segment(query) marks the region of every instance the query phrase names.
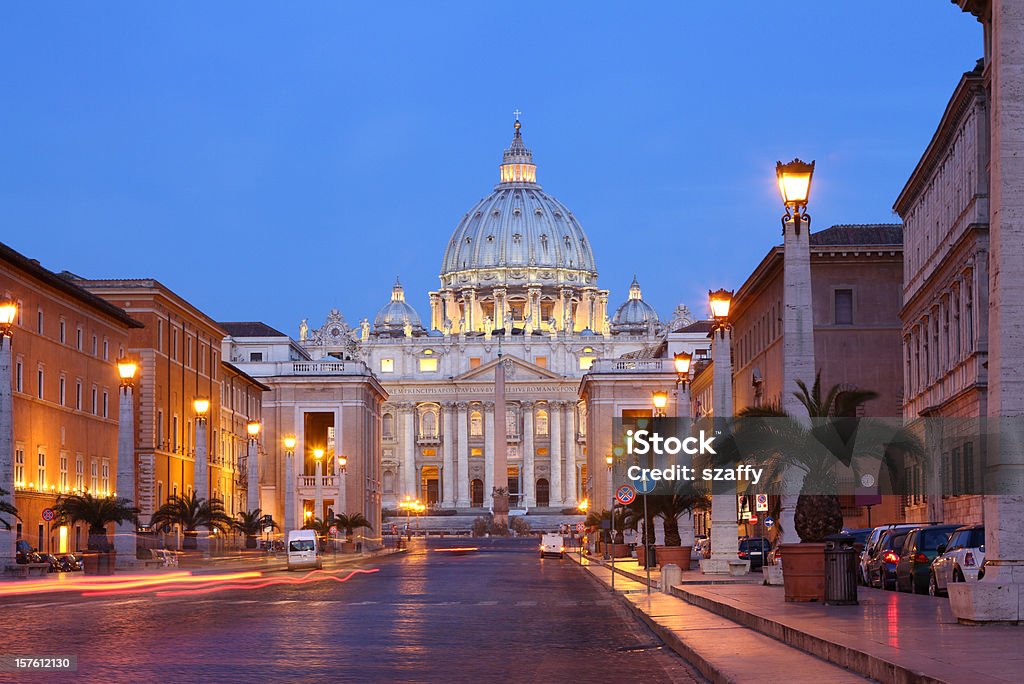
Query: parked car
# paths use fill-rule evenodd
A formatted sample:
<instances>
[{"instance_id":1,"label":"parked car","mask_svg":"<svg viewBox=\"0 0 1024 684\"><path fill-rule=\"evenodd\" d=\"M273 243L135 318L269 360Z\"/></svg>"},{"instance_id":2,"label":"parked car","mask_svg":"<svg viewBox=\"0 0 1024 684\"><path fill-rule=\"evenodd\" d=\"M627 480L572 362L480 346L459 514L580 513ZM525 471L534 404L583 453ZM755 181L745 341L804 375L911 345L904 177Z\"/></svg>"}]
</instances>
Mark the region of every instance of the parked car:
<instances>
[{"instance_id":1,"label":"parked car","mask_svg":"<svg viewBox=\"0 0 1024 684\"><path fill-rule=\"evenodd\" d=\"M759 537L739 539L739 544L738 555L741 560L750 560L750 570L755 570L760 568L767 562L769 554L771 550L771 544L767 539Z\"/></svg>"},{"instance_id":2,"label":"parked car","mask_svg":"<svg viewBox=\"0 0 1024 684\"><path fill-rule=\"evenodd\" d=\"M867 574L868 586L886 589L896 589L896 569L905 540L912 529L906 529L892 528L884 531L875 547L873 555L868 560L866 570Z\"/></svg>"},{"instance_id":3,"label":"parked car","mask_svg":"<svg viewBox=\"0 0 1024 684\"><path fill-rule=\"evenodd\" d=\"M57 573L61 571L61 564L57 557L53 555L44 553L37 554L40 559L36 562L49 564L48 573Z\"/></svg>"},{"instance_id":4,"label":"parked car","mask_svg":"<svg viewBox=\"0 0 1024 684\"><path fill-rule=\"evenodd\" d=\"M83 563L81 557L69 553L58 557L61 564L62 571L66 572L83 571Z\"/></svg>"},{"instance_id":5,"label":"parked car","mask_svg":"<svg viewBox=\"0 0 1024 684\"><path fill-rule=\"evenodd\" d=\"M929 580L931 563L939 554L937 550L940 545L946 545L950 535L959 526L953 525L933 525L914 529L906 537L896 569L896 580L897 590L922 594L927 593Z\"/></svg>"},{"instance_id":6,"label":"parked car","mask_svg":"<svg viewBox=\"0 0 1024 684\"><path fill-rule=\"evenodd\" d=\"M932 562L928 586L928 593L933 596L946 594L949 584L955 582L976 581L979 577L979 572L985 559L985 529L983 525L959 527L951 534L947 543L937 548L938 557Z\"/></svg>"},{"instance_id":7,"label":"parked car","mask_svg":"<svg viewBox=\"0 0 1024 684\"><path fill-rule=\"evenodd\" d=\"M921 523L913 524L892 524L879 526L870 530L861 552L859 561L860 575L859 579L864 586L875 586L870 582L868 569L869 561L879 553L879 546L885 532L891 530L901 530L908 531L921 525Z\"/></svg>"}]
</instances>

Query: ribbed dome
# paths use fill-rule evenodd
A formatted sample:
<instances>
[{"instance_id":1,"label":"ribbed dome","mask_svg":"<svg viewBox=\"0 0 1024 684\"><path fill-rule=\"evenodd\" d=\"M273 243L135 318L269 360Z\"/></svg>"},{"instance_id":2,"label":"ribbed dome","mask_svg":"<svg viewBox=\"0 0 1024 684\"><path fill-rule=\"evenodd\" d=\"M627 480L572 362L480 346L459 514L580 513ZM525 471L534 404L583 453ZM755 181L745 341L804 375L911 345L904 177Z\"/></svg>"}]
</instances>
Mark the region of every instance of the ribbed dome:
<instances>
[{"instance_id":1,"label":"ribbed dome","mask_svg":"<svg viewBox=\"0 0 1024 684\"><path fill-rule=\"evenodd\" d=\"M501 180L492 193L477 203L463 218L453 233L443 258L441 277L454 273L484 269L550 268L585 272L577 275L578 281L588 281L596 277L596 265L592 250L582 227L565 205L544 192L536 182L536 170L530 150L525 147L521 138L520 125L517 120L512 146L505 151L501 168Z\"/></svg>"},{"instance_id":2,"label":"ribbed dome","mask_svg":"<svg viewBox=\"0 0 1024 684\"><path fill-rule=\"evenodd\" d=\"M414 308L405 301L404 294L404 289L397 277L392 292L391 300L378 312L374 319L374 333L379 334L404 334L407 322L413 334L423 334L423 328L420 318Z\"/></svg>"},{"instance_id":3,"label":"ribbed dome","mask_svg":"<svg viewBox=\"0 0 1024 684\"><path fill-rule=\"evenodd\" d=\"M659 317L654 308L642 299L642 293L635 275L629 290L629 297L616 311L611 322L612 333L641 333L646 331L651 323L658 325Z\"/></svg>"}]
</instances>

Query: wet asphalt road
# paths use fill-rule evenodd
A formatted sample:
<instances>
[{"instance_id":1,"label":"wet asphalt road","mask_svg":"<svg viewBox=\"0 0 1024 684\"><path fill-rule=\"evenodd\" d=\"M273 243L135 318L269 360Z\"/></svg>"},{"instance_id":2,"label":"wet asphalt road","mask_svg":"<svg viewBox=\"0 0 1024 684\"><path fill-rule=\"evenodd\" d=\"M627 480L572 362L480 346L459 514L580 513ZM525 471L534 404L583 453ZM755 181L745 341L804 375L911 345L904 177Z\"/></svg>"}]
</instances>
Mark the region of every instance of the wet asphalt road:
<instances>
[{"instance_id":1,"label":"wet asphalt road","mask_svg":"<svg viewBox=\"0 0 1024 684\"><path fill-rule=\"evenodd\" d=\"M492 677L504 682L592 681L692 682L700 677L570 559L538 559L536 540L461 540L422 541L407 553L364 563L363 568L380 568L376 574L358 575L343 585L335 582L223 592L196 597L124 596L88 599L56 594L0 602L0 620L4 626L0 654L76 655L79 672L31 679L0 673L0 681L68 681L261 682L266 681L483 682ZM454 554L437 549L477 544L479 551Z\"/></svg>"}]
</instances>

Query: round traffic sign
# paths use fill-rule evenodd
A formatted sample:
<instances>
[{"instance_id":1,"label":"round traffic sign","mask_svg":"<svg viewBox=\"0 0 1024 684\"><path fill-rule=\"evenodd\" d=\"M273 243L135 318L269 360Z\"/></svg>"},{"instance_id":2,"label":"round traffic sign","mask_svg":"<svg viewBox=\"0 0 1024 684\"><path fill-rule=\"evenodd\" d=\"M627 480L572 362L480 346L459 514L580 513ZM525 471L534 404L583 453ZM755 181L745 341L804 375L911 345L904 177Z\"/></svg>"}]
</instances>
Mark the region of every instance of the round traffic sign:
<instances>
[{"instance_id":1,"label":"round traffic sign","mask_svg":"<svg viewBox=\"0 0 1024 684\"><path fill-rule=\"evenodd\" d=\"M42 509L41 516L43 520L48 522L53 521L56 517L56 512L50 507Z\"/></svg>"},{"instance_id":2,"label":"round traffic sign","mask_svg":"<svg viewBox=\"0 0 1024 684\"><path fill-rule=\"evenodd\" d=\"M636 497L636 491L629 485L622 485L617 489L615 498L621 505L628 505L634 501Z\"/></svg>"},{"instance_id":3,"label":"round traffic sign","mask_svg":"<svg viewBox=\"0 0 1024 684\"><path fill-rule=\"evenodd\" d=\"M329 529L329 533L332 535L336 535L338 532L338 527L336 526L331 526Z\"/></svg>"},{"instance_id":4,"label":"round traffic sign","mask_svg":"<svg viewBox=\"0 0 1024 684\"><path fill-rule=\"evenodd\" d=\"M764 524L766 528L771 528L775 523L774 519L770 517L766 517L764 520Z\"/></svg>"},{"instance_id":5,"label":"round traffic sign","mask_svg":"<svg viewBox=\"0 0 1024 684\"><path fill-rule=\"evenodd\" d=\"M643 478L639 480L634 480L636 491L641 494L649 494L655 490L656 482L652 479Z\"/></svg>"},{"instance_id":6,"label":"round traffic sign","mask_svg":"<svg viewBox=\"0 0 1024 684\"><path fill-rule=\"evenodd\" d=\"M748 521L752 524L756 524L759 520L757 516L753 515L751 515Z\"/></svg>"},{"instance_id":7,"label":"round traffic sign","mask_svg":"<svg viewBox=\"0 0 1024 684\"><path fill-rule=\"evenodd\" d=\"M585 526L584 522L578 522L576 525L576 531L578 532L582 532L585 530Z\"/></svg>"},{"instance_id":8,"label":"round traffic sign","mask_svg":"<svg viewBox=\"0 0 1024 684\"><path fill-rule=\"evenodd\" d=\"M768 494L756 494L755 511L768 511Z\"/></svg>"}]
</instances>

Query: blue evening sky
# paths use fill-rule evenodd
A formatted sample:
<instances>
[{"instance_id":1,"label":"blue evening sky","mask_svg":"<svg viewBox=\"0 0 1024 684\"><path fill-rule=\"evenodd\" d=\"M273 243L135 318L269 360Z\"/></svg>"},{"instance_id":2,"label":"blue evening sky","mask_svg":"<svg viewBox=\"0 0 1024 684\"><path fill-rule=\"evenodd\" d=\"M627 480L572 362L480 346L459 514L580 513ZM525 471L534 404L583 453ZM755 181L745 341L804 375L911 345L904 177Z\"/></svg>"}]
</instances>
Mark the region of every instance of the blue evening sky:
<instances>
[{"instance_id":1,"label":"blue evening sky","mask_svg":"<svg viewBox=\"0 0 1024 684\"><path fill-rule=\"evenodd\" d=\"M218 320L263 320L295 336L302 317L316 327L334 306L354 325L385 303L395 274L401 274L409 300L428 321L427 291L435 288L443 250L460 217L497 182L501 150L511 141L513 109L522 109L524 140L534 150L540 184L574 211L590 237L612 307L624 299L633 272L664 318L681 300L703 314L708 288L737 287L781 235L774 162L799 157L818 160L811 205L814 227L895 220L890 207L929 140L958 79L981 55L981 28L948 0L815 0L639 3L553 2L361 2L7 3L0 13L0 240L50 267L92 277L156 277Z\"/></svg>"}]
</instances>

